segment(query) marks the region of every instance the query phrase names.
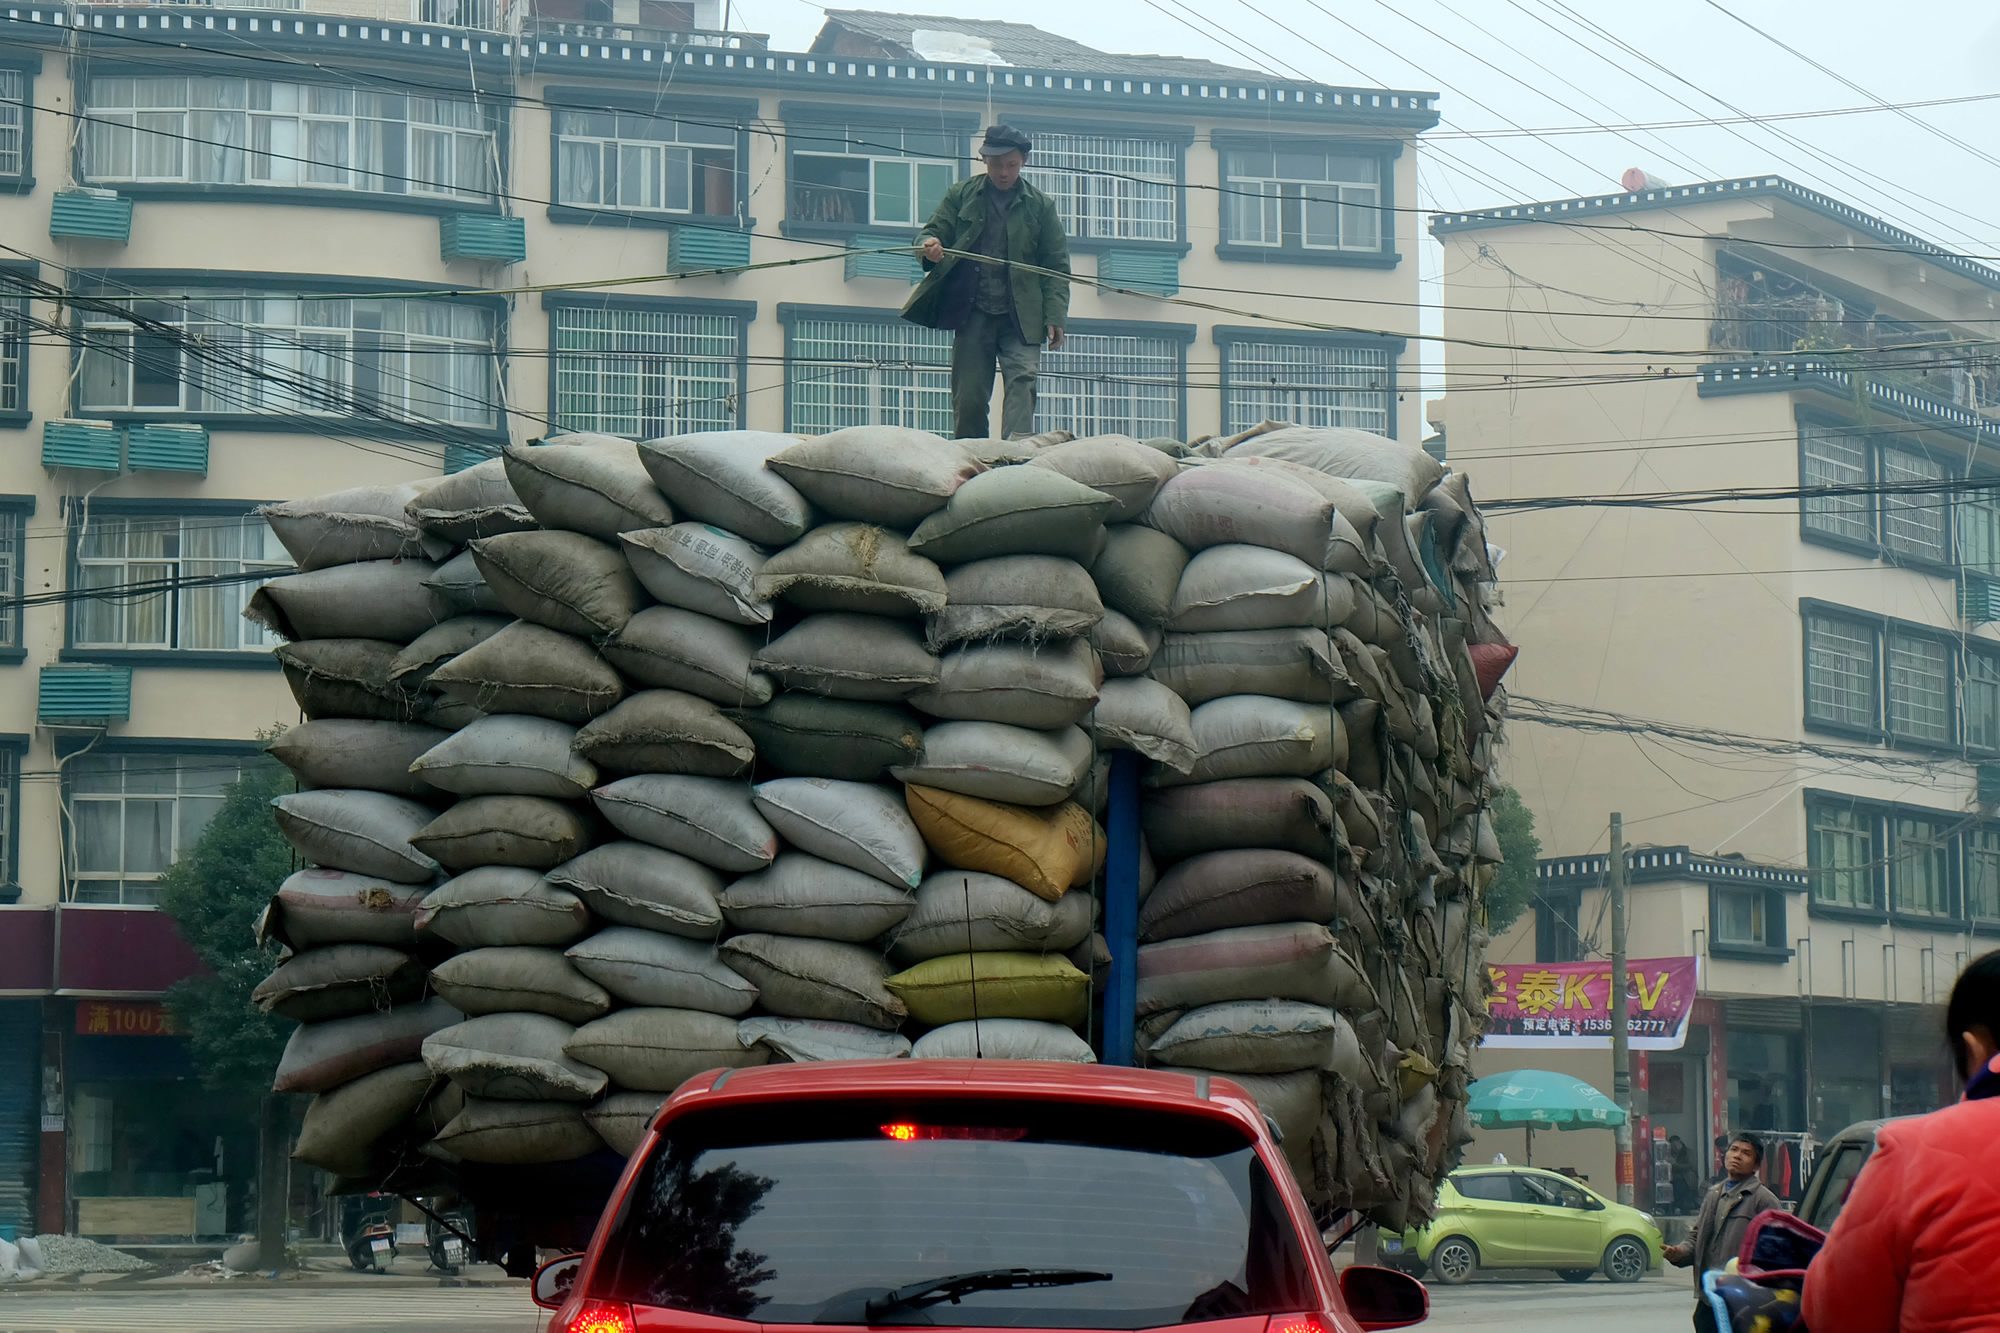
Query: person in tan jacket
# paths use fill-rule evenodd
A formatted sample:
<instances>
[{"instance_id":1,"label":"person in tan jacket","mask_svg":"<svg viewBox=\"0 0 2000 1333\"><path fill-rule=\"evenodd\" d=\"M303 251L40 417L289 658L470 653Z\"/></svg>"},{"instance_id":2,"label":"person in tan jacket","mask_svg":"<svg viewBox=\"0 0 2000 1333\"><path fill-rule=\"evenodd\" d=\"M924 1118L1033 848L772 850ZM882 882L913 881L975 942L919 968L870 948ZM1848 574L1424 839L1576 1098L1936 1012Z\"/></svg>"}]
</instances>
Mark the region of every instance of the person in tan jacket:
<instances>
[{"instance_id":1,"label":"person in tan jacket","mask_svg":"<svg viewBox=\"0 0 2000 1333\"><path fill-rule=\"evenodd\" d=\"M1701 1299L1702 1274L1725 1267L1739 1252L1751 1220L1764 1211L1783 1207L1776 1195L1761 1182L1760 1173L1764 1155L1762 1143L1745 1133L1732 1137L1724 1157L1725 1178L1710 1187L1701 1205L1693 1235L1689 1241L1666 1247L1664 1257L1675 1266L1692 1267L1697 1296L1694 1325L1698 1330L1712 1327L1706 1305Z\"/></svg>"}]
</instances>

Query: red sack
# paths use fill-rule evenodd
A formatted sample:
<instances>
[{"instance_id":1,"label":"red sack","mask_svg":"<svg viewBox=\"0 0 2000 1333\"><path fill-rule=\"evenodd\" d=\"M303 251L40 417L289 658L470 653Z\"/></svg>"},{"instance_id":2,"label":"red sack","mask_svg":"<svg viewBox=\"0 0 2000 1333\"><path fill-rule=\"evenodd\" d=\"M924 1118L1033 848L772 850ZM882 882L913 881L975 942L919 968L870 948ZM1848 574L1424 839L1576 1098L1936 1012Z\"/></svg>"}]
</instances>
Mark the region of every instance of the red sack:
<instances>
[{"instance_id":1,"label":"red sack","mask_svg":"<svg viewBox=\"0 0 2000 1333\"><path fill-rule=\"evenodd\" d=\"M1508 644L1472 644L1468 649L1474 668L1482 698L1490 699L1505 674L1519 654L1519 647Z\"/></svg>"},{"instance_id":2,"label":"red sack","mask_svg":"<svg viewBox=\"0 0 2000 1333\"><path fill-rule=\"evenodd\" d=\"M1783 1209L1768 1209L1751 1220L1738 1256L1738 1271L1742 1276L1767 1284L1766 1279L1803 1279L1807 1266L1824 1245L1826 1234Z\"/></svg>"}]
</instances>

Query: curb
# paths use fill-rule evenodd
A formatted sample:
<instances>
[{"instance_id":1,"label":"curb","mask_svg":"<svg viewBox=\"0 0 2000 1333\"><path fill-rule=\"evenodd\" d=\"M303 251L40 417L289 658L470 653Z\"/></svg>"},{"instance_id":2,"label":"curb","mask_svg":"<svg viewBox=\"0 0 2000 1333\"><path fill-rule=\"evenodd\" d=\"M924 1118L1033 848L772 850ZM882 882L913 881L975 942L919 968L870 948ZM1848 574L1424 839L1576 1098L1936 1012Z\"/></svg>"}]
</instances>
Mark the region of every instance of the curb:
<instances>
[{"instance_id":1,"label":"curb","mask_svg":"<svg viewBox=\"0 0 2000 1333\"><path fill-rule=\"evenodd\" d=\"M260 1291L352 1290L517 1289L526 1292L526 1280L503 1278L448 1278L413 1275L356 1275L351 1277L335 1274L272 1278L251 1274L229 1279L205 1280L189 1279L179 1274L122 1274L107 1280L88 1284L80 1280L84 1275L66 1275L0 1287L0 1303L14 1293L61 1292L66 1294L119 1296L188 1291Z\"/></svg>"}]
</instances>

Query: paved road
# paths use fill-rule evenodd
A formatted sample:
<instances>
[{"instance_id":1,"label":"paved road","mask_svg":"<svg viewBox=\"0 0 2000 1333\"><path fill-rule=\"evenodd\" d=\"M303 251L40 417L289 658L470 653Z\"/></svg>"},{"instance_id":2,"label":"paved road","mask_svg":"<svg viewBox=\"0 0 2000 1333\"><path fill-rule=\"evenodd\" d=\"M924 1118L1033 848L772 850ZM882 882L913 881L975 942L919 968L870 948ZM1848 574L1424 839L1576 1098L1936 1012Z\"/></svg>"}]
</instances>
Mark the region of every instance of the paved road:
<instances>
[{"instance_id":1,"label":"paved road","mask_svg":"<svg viewBox=\"0 0 2000 1333\"><path fill-rule=\"evenodd\" d=\"M482 1333L540 1333L542 1320L519 1289L372 1289L362 1287L253 1289L233 1288L142 1291L32 1290L0 1293L0 1333L373 1333L377 1330L478 1330ZM1574 1286L1554 1281L1481 1280L1462 1288L1433 1288L1433 1316L1425 1327L1440 1333L1486 1329L1531 1330L1535 1333L1600 1333L1613 1326L1621 1333L1679 1333L1688 1328L1692 1299L1686 1277L1679 1273L1624 1287L1600 1281Z\"/></svg>"},{"instance_id":2,"label":"paved road","mask_svg":"<svg viewBox=\"0 0 2000 1333\"><path fill-rule=\"evenodd\" d=\"M0 1291L0 1333L270 1333L373 1333L377 1330L479 1330L494 1333L538 1333L544 1319L520 1289L286 1288L228 1288L117 1292L80 1290Z\"/></svg>"},{"instance_id":3,"label":"paved road","mask_svg":"<svg viewBox=\"0 0 2000 1333\"><path fill-rule=\"evenodd\" d=\"M1423 1327L1441 1333L1486 1329L1525 1330L1534 1333L1601 1333L1614 1327L1620 1333L1682 1333L1689 1328L1693 1304L1693 1286L1684 1272L1675 1269L1671 1276L1654 1275L1635 1285L1614 1285L1601 1279L1577 1286L1554 1280L1479 1280L1459 1288L1432 1286L1432 1317Z\"/></svg>"}]
</instances>

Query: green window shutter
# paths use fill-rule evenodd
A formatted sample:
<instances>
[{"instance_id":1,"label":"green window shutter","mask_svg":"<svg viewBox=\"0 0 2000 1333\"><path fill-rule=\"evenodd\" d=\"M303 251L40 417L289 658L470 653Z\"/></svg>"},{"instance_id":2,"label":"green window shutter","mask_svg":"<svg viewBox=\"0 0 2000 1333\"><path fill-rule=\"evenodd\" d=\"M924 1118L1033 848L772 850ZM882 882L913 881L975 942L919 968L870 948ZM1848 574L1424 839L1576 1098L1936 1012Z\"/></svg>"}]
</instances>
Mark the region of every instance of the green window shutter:
<instances>
[{"instance_id":1,"label":"green window shutter","mask_svg":"<svg viewBox=\"0 0 2000 1333\"><path fill-rule=\"evenodd\" d=\"M129 667L95 666L61 664L42 667L39 680L38 717L41 723L55 725L100 726L127 720L130 716L132 671Z\"/></svg>"},{"instance_id":2,"label":"green window shutter","mask_svg":"<svg viewBox=\"0 0 2000 1333\"><path fill-rule=\"evenodd\" d=\"M890 279L908 285L917 283L924 273L919 259L905 238L875 235L854 237L844 261L844 275L847 280L866 278ZM902 247L897 253L865 253L898 246Z\"/></svg>"},{"instance_id":3,"label":"green window shutter","mask_svg":"<svg viewBox=\"0 0 2000 1333\"><path fill-rule=\"evenodd\" d=\"M751 238L748 232L696 226L677 226L672 229L669 245L669 271L677 274L739 268L750 261Z\"/></svg>"},{"instance_id":4,"label":"green window shutter","mask_svg":"<svg viewBox=\"0 0 2000 1333\"><path fill-rule=\"evenodd\" d=\"M122 469L122 442L120 430L109 422L92 420L58 419L43 422L42 464L47 470L69 469L118 472Z\"/></svg>"},{"instance_id":5,"label":"green window shutter","mask_svg":"<svg viewBox=\"0 0 2000 1333\"><path fill-rule=\"evenodd\" d=\"M177 472L205 476L209 458L209 439L207 429L201 425L157 423L131 427L127 437L127 465L134 471Z\"/></svg>"},{"instance_id":6,"label":"green window shutter","mask_svg":"<svg viewBox=\"0 0 2000 1333\"><path fill-rule=\"evenodd\" d=\"M484 214L451 214L440 218L440 254L444 260L471 260L483 262L518 263L526 259L525 219Z\"/></svg>"},{"instance_id":7,"label":"green window shutter","mask_svg":"<svg viewBox=\"0 0 2000 1333\"><path fill-rule=\"evenodd\" d=\"M50 237L102 241L123 245L129 240L132 220L132 201L109 191L87 190L58 191L51 206Z\"/></svg>"},{"instance_id":8,"label":"green window shutter","mask_svg":"<svg viewBox=\"0 0 2000 1333\"><path fill-rule=\"evenodd\" d=\"M1108 250L1099 255L1098 274L1100 281L1109 285L1161 296L1173 295L1179 291L1178 273L1180 260L1177 255L1154 250Z\"/></svg>"},{"instance_id":9,"label":"green window shutter","mask_svg":"<svg viewBox=\"0 0 2000 1333\"><path fill-rule=\"evenodd\" d=\"M2000 580L1966 571L1962 576L1959 590L1961 619L1974 625L2000 621Z\"/></svg>"},{"instance_id":10,"label":"green window shutter","mask_svg":"<svg viewBox=\"0 0 2000 1333\"><path fill-rule=\"evenodd\" d=\"M453 474L500 456L498 446L489 444L470 444L454 442L445 445L442 470L446 474Z\"/></svg>"}]
</instances>

